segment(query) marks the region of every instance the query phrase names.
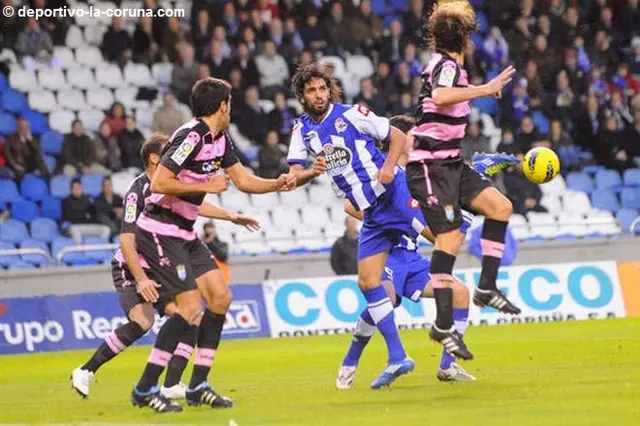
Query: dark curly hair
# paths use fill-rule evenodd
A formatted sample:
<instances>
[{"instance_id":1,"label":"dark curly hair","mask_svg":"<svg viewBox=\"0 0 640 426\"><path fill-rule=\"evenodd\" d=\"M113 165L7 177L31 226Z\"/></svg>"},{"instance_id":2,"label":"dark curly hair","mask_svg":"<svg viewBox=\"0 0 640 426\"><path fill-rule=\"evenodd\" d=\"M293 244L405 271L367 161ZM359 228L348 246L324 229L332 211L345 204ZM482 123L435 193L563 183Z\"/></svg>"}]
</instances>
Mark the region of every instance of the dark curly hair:
<instances>
[{"instance_id":1,"label":"dark curly hair","mask_svg":"<svg viewBox=\"0 0 640 426\"><path fill-rule=\"evenodd\" d=\"M316 78L323 79L330 91L330 102L338 102L341 98L340 88L335 84L326 72L324 64L316 61L306 65L299 66L291 82L292 90L298 99L299 100L303 99L305 86L312 80Z\"/></svg>"},{"instance_id":2,"label":"dark curly hair","mask_svg":"<svg viewBox=\"0 0 640 426\"><path fill-rule=\"evenodd\" d=\"M218 111L222 102L228 102L231 94L231 86L227 81L220 79L209 77L196 82L191 91L191 105L194 117L198 118L210 116Z\"/></svg>"},{"instance_id":3,"label":"dark curly hair","mask_svg":"<svg viewBox=\"0 0 640 426\"><path fill-rule=\"evenodd\" d=\"M476 17L474 9L467 0L457 0L445 2L441 0L432 8L426 20L426 43L428 48L439 52L460 53L464 52L468 41L471 35L476 29Z\"/></svg>"}]
</instances>

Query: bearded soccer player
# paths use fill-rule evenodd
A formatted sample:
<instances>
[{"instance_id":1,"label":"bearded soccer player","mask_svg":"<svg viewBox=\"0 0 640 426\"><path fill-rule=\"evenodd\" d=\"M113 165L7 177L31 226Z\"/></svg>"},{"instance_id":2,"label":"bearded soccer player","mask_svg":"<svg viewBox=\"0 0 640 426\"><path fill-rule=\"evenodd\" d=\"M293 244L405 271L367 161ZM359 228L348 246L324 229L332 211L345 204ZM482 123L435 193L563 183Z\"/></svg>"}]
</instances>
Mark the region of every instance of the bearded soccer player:
<instances>
[{"instance_id":1,"label":"bearded soccer player","mask_svg":"<svg viewBox=\"0 0 640 426\"><path fill-rule=\"evenodd\" d=\"M239 162L232 141L226 131L230 122L231 99L231 87L226 81L207 77L197 82L192 89L191 100L194 118L176 130L164 151L160 163L151 182L152 194L147 200L144 212L137 221L136 243L140 252L150 265L149 276L162 285L160 294L167 294L174 299L178 307L178 313L170 317L160 331L141 378L131 393L131 401L136 406L152 408L156 412L182 411L180 407L162 395L157 387L158 379L185 333L193 325L199 323L194 369L185 397L187 404L197 406L202 404L221 408L232 407L232 400L217 394L206 380L217 352L226 313L231 302L231 293L215 262L197 238L193 227L206 193L218 193L227 189L229 177L240 190L249 193L264 193L295 188L296 182L294 175L284 174L277 179L263 179L249 174ZM202 315L202 298L206 303L206 309ZM222 169L228 176L215 174Z\"/></svg>"}]
</instances>

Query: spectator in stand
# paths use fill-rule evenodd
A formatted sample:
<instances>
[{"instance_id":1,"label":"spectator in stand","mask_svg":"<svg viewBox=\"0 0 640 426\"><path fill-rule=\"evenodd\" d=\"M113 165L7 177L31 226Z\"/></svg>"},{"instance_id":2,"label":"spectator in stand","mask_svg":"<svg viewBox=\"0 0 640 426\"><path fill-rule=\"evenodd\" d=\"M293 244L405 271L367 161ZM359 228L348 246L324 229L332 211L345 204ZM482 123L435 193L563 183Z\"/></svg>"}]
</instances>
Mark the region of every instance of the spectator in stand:
<instances>
[{"instance_id":1,"label":"spectator in stand","mask_svg":"<svg viewBox=\"0 0 640 426\"><path fill-rule=\"evenodd\" d=\"M104 121L108 123L110 127L112 135L117 138L126 125L126 121L125 110L123 104L119 102L115 102L111 107Z\"/></svg>"},{"instance_id":2,"label":"spectator in stand","mask_svg":"<svg viewBox=\"0 0 640 426\"><path fill-rule=\"evenodd\" d=\"M222 21L230 37L234 37L238 34L240 26L240 21L236 13L235 6L233 2L227 2L224 6Z\"/></svg>"},{"instance_id":3,"label":"spectator in stand","mask_svg":"<svg viewBox=\"0 0 640 426\"><path fill-rule=\"evenodd\" d=\"M132 44L131 36L129 35L128 31L122 28L122 17L114 17L112 20L112 24L104 35L103 37L101 49L104 57L108 62L116 62L123 65L131 58L132 54L131 50Z\"/></svg>"},{"instance_id":4,"label":"spectator in stand","mask_svg":"<svg viewBox=\"0 0 640 426\"><path fill-rule=\"evenodd\" d=\"M537 29L538 33L546 37L549 43L553 45L557 45L557 39L556 34L552 33L552 27L551 20L548 15L544 14L538 16L537 21Z\"/></svg>"},{"instance_id":5,"label":"spectator in stand","mask_svg":"<svg viewBox=\"0 0 640 426\"><path fill-rule=\"evenodd\" d=\"M94 144L88 135L84 132L84 128L81 120L74 120L72 124L72 133L65 135L59 164L63 167L63 173L68 176L75 176L79 174L107 174L107 170L96 161L96 152Z\"/></svg>"},{"instance_id":6,"label":"spectator in stand","mask_svg":"<svg viewBox=\"0 0 640 426\"><path fill-rule=\"evenodd\" d=\"M211 76L222 79L228 79L229 77L231 66L231 61L223 55L222 43L216 39L211 42L211 48L208 65Z\"/></svg>"},{"instance_id":7,"label":"spectator in stand","mask_svg":"<svg viewBox=\"0 0 640 426\"><path fill-rule=\"evenodd\" d=\"M506 118L510 122L515 123L519 123L525 116L529 114L530 108L530 98L527 91L528 83L525 78L521 78L515 85L515 87L509 107L509 111Z\"/></svg>"},{"instance_id":8,"label":"spectator in stand","mask_svg":"<svg viewBox=\"0 0 640 426\"><path fill-rule=\"evenodd\" d=\"M40 25L44 30L48 32L52 39L53 45L64 45L67 31L72 21L71 19L62 17L54 16L47 17L42 15L38 20L39 20ZM66 5L66 0L33 0L31 3L33 9L40 9L44 11L46 9L54 9ZM6 28L6 27L0 24L0 28Z\"/></svg>"},{"instance_id":9,"label":"spectator in stand","mask_svg":"<svg viewBox=\"0 0 640 426\"><path fill-rule=\"evenodd\" d=\"M406 63L409 68L409 73L412 77L421 75L423 67L421 61L417 56L417 52L416 47L413 43L408 43L405 47L403 56L400 62L395 66L397 67L402 63Z\"/></svg>"},{"instance_id":10,"label":"spectator in stand","mask_svg":"<svg viewBox=\"0 0 640 426\"><path fill-rule=\"evenodd\" d=\"M285 20L284 27L284 35L283 44L287 45L291 45L294 49L294 53L289 56L285 56L293 59L298 53L304 50L305 45L300 32L297 26L296 22L294 18L289 18Z\"/></svg>"},{"instance_id":11,"label":"spectator in stand","mask_svg":"<svg viewBox=\"0 0 640 426\"><path fill-rule=\"evenodd\" d=\"M571 147L575 145L572 139L564 130L562 121L558 119L553 119L550 124L550 131L548 137L547 137L552 146L555 151L561 148Z\"/></svg>"},{"instance_id":12,"label":"spectator in stand","mask_svg":"<svg viewBox=\"0 0 640 426\"><path fill-rule=\"evenodd\" d=\"M413 43L420 44L423 39L424 15L424 0L411 0L409 11L404 14L403 20L405 28L405 33L409 37Z\"/></svg>"},{"instance_id":13,"label":"spectator in stand","mask_svg":"<svg viewBox=\"0 0 640 426\"><path fill-rule=\"evenodd\" d=\"M415 104L413 100L412 96L410 92L402 92L399 98L393 104L391 109L392 115L396 115L411 114L415 113Z\"/></svg>"},{"instance_id":14,"label":"spectator in stand","mask_svg":"<svg viewBox=\"0 0 640 426\"><path fill-rule=\"evenodd\" d=\"M630 69L632 74L639 78L640 74L640 36L633 37L632 46L633 51L631 52L630 59Z\"/></svg>"},{"instance_id":15,"label":"spectator in stand","mask_svg":"<svg viewBox=\"0 0 640 426\"><path fill-rule=\"evenodd\" d=\"M333 54L336 54L341 56L347 52L352 54L355 53L360 44L357 41L353 36L350 20L345 17L343 6L340 2L335 2L331 5L330 12L330 16L326 18L324 22L325 26L325 31L329 36L331 43L330 47Z\"/></svg>"},{"instance_id":16,"label":"spectator in stand","mask_svg":"<svg viewBox=\"0 0 640 426\"><path fill-rule=\"evenodd\" d=\"M4 147L0 146L0 151L3 151L7 166L15 173L17 179L21 179L25 174L33 173L39 171L41 175L47 179L49 178L49 172L45 164L40 147L39 140L32 135L29 121L23 117L18 120L18 131L7 137ZM5 159L0 156L0 167L4 167Z\"/></svg>"},{"instance_id":17,"label":"spectator in stand","mask_svg":"<svg viewBox=\"0 0 640 426\"><path fill-rule=\"evenodd\" d=\"M46 64L50 64L55 67L60 67L61 63L57 59L52 61L53 57L53 43L48 33L41 30L39 23L34 17L27 18L25 29L19 35L15 47L15 51L21 58L23 64L27 70L35 71L38 62Z\"/></svg>"},{"instance_id":18,"label":"spectator in stand","mask_svg":"<svg viewBox=\"0 0 640 426\"><path fill-rule=\"evenodd\" d=\"M399 62L397 69L396 86L399 92L412 91L412 79L409 66L406 62Z\"/></svg>"},{"instance_id":19,"label":"spectator in stand","mask_svg":"<svg viewBox=\"0 0 640 426\"><path fill-rule=\"evenodd\" d=\"M613 114L609 114L604 120L604 122L600 127L597 139L597 144L593 151L598 162L608 168L616 169L620 172L635 166L631 150L635 141L626 140L625 133L618 128L618 122Z\"/></svg>"},{"instance_id":20,"label":"spectator in stand","mask_svg":"<svg viewBox=\"0 0 640 426\"><path fill-rule=\"evenodd\" d=\"M589 55L594 66L610 68L617 66L620 59L614 48L612 49L610 37L604 31L600 31L595 35L594 47L592 51Z\"/></svg>"},{"instance_id":21,"label":"spectator in stand","mask_svg":"<svg viewBox=\"0 0 640 426\"><path fill-rule=\"evenodd\" d=\"M529 181L522 173L522 164L521 161L505 173L504 183L507 191L507 196L513 204L514 213L518 214L525 215L529 212L547 212L547 209L540 205L540 201L542 197L542 193L539 186ZM519 154L517 158L522 159L522 154Z\"/></svg>"},{"instance_id":22,"label":"spectator in stand","mask_svg":"<svg viewBox=\"0 0 640 426\"><path fill-rule=\"evenodd\" d=\"M232 68L230 74L229 78L229 82L231 85L231 94L233 105L232 111L237 108L243 107L244 103L244 92L245 88L243 84L243 80L242 71L237 68Z\"/></svg>"},{"instance_id":23,"label":"spectator in stand","mask_svg":"<svg viewBox=\"0 0 640 426\"><path fill-rule=\"evenodd\" d=\"M197 80L199 71L199 64L194 61L194 47L187 43L181 44L181 63L173 66L172 74L171 89L179 101L188 105L190 104L190 97L191 89Z\"/></svg>"},{"instance_id":24,"label":"spectator in stand","mask_svg":"<svg viewBox=\"0 0 640 426\"><path fill-rule=\"evenodd\" d=\"M513 131L509 128L506 127L502 129L502 136L501 141L497 148L497 152L511 154L515 155L521 152L516 145L514 136Z\"/></svg>"},{"instance_id":25,"label":"spectator in stand","mask_svg":"<svg viewBox=\"0 0 640 426\"><path fill-rule=\"evenodd\" d=\"M180 26L180 21L175 16L167 19L167 24L162 37L162 49L167 55L169 61L175 64L181 60L184 62L185 59L183 53L184 46L182 46L186 41L184 33ZM191 61L194 60L195 51L191 56ZM193 47L191 47L192 51Z\"/></svg>"},{"instance_id":26,"label":"spectator in stand","mask_svg":"<svg viewBox=\"0 0 640 426\"><path fill-rule=\"evenodd\" d=\"M246 47L248 51L250 56L255 56L258 52L258 40L256 36L256 30L251 26L246 26L243 31L242 42Z\"/></svg>"},{"instance_id":27,"label":"spectator in stand","mask_svg":"<svg viewBox=\"0 0 640 426\"><path fill-rule=\"evenodd\" d=\"M314 53L323 52L328 48L327 39L328 37L324 30L324 28L318 25L318 16L314 12L307 15L305 24L301 29L300 33L306 47Z\"/></svg>"},{"instance_id":28,"label":"spectator in stand","mask_svg":"<svg viewBox=\"0 0 640 426\"><path fill-rule=\"evenodd\" d=\"M640 84L634 75L629 72L629 65L626 63L619 63L616 74L612 78L610 86L610 90L618 90L623 92L625 96L633 96L640 92Z\"/></svg>"},{"instance_id":29,"label":"spectator in stand","mask_svg":"<svg viewBox=\"0 0 640 426\"><path fill-rule=\"evenodd\" d=\"M524 63L527 57L527 52L530 50L533 39L533 34L530 29L528 23L527 18L521 15L515 22L515 26L507 35L508 45L511 51L510 55L514 63L517 67Z\"/></svg>"},{"instance_id":30,"label":"spectator in stand","mask_svg":"<svg viewBox=\"0 0 640 426\"><path fill-rule=\"evenodd\" d=\"M489 138L482 134L482 125L480 121L471 121L467 127L467 132L462 142L462 149L461 156L466 161L470 161L474 153L479 152L490 153L492 152L491 145Z\"/></svg>"},{"instance_id":31,"label":"spectator in stand","mask_svg":"<svg viewBox=\"0 0 640 426\"><path fill-rule=\"evenodd\" d=\"M153 117L152 127L152 131L155 132L171 135L179 127L186 121L186 118L181 110L176 105L174 95L170 92L166 92L163 97L163 105L156 110Z\"/></svg>"},{"instance_id":32,"label":"spectator in stand","mask_svg":"<svg viewBox=\"0 0 640 426\"><path fill-rule=\"evenodd\" d=\"M213 30L213 38L211 42L215 41L219 41L222 46L222 53L225 58L229 58L231 56L232 50L230 45L227 39L227 32L224 26L220 25L216 25Z\"/></svg>"},{"instance_id":33,"label":"spectator in stand","mask_svg":"<svg viewBox=\"0 0 640 426\"><path fill-rule=\"evenodd\" d=\"M362 78L360 82L360 92L354 99L354 103L366 106L378 115L384 115L387 106L385 98L379 93L372 83L371 78Z\"/></svg>"},{"instance_id":34,"label":"spectator in stand","mask_svg":"<svg viewBox=\"0 0 640 426\"><path fill-rule=\"evenodd\" d=\"M388 63L381 60L377 65L376 72L372 78L372 82L379 93L391 102L395 101L397 97L397 89L396 82L390 71L390 67Z\"/></svg>"},{"instance_id":35,"label":"spectator in stand","mask_svg":"<svg viewBox=\"0 0 640 426\"><path fill-rule=\"evenodd\" d=\"M598 102L601 104L604 103L609 96L609 86L605 80L602 76L601 67L594 67L591 72L590 80L588 90L588 94L596 97Z\"/></svg>"},{"instance_id":36,"label":"spectator in stand","mask_svg":"<svg viewBox=\"0 0 640 426\"><path fill-rule=\"evenodd\" d=\"M527 81L527 91L530 96L538 96L542 91L542 84L540 76L538 73L538 66L534 60L530 60L526 62L525 71L525 77Z\"/></svg>"},{"instance_id":37,"label":"spectator in stand","mask_svg":"<svg viewBox=\"0 0 640 426\"><path fill-rule=\"evenodd\" d=\"M541 78L542 87L551 88L555 81L554 71L558 69L558 62L556 58L556 52L548 46L548 40L542 35L537 35L534 40L533 48L530 52L530 59L534 60L537 66L538 72Z\"/></svg>"},{"instance_id":38,"label":"spectator in stand","mask_svg":"<svg viewBox=\"0 0 640 426\"><path fill-rule=\"evenodd\" d=\"M231 121L237 124L240 132L245 136L250 139L256 144L260 144L263 140L264 132L267 122L267 117L262 108L259 101L259 94L258 89L254 86L246 88L244 99L244 104L236 108L232 109L231 117Z\"/></svg>"},{"instance_id":39,"label":"spectator in stand","mask_svg":"<svg viewBox=\"0 0 640 426\"><path fill-rule=\"evenodd\" d=\"M358 262L357 258L359 233L357 227L357 220L348 215L345 220L345 234L337 240L335 242L331 250L330 260L331 266L336 275L354 275L358 273Z\"/></svg>"},{"instance_id":40,"label":"spectator in stand","mask_svg":"<svg viewBox=\"0 0 640 426\"><path fill-rule=\"evenodd\" d=\"M634 120L633 124L625 129L624 139L628 141L629 157L636 158L640 157L640 108L636 108L634 111ZM640 167L640 164L636 165Z\"/></svg>"},{"instance_id":41,"label":"spectator in stand","mask_svg":"<svg viewBox=\"0 0 640 426\"><path fill-rule=\"evenodd\" d=\"M259 152L259 168L258 173L260 177L271 179L275 179L288 170L286 156L279 146L279 137L277 131L271 129L266 136L264 145Z\"/></svg>"},{"instance_id":42,"label":"spectator in stand","mask_svg":"<svg viewBox=\"0 0 640 426\"><path fill-rule=\"evenodd\" d=\"M157 4L157 0L143 0L143 4L142 8L146 9L150 9L154 11L152 23L153 23L153 39L158 45L162 45L163 37L168 24L167 19L162 13L158 13L161 8Z\"/></svg>"},{"instance_id":43,"label":"spectator in stand","mask_svg":"<svg viewBox=\"0 0 640 426\"><path fill-rule=\"evenodd\" d=\"M633 124L634 120L633 114L630 109L626 101L621 92L616 90L611 93L610 107L611 111L618 123L618 129L622 129L630 126Z\"/></svg>"},{"instance_id":44,"label":"spectator in stand","mask_svg":"<svg viewBox=\"0 0 640 426\"><path fill-rule=\"evenodd\" d=\"M218 237L217 231L213 223L214 222L207 222L203 228L203 235L202 240L212 253L225 278L226 282L230 283L230 278L228 262L229 252L229 245Z\"/></svg>"},{"instance_id":45,"label":"spectator in stand","mask_svg":"<svg viewBox=\"0 0 640 426\"><path fill-rule=\"evenodd\" d=\"M571 90L575 95L586 92L586 75L578 63L578 57L576 49L572 48L565 49L564 63L561 71L565 72L568 78Z\"/></svg>"},{"instance_id":46,"label":"spectator in stand","mask_svg":"<svg viewBox=\"0 0 640 426\"><path fill-rule=\"evenodd\" d=\"M357 44L357 50L370 56L375 46L376 41L381 35L384 28L382 20L372 11L371 0L362 0L359 7L350 21L351 32L354 40Z\"/></svg>"},{"instance_id":47,"label":"spectator in stand","mask_svg":"<svg viewBox=\"0 0 640 426\"><path fill-rule=\"evenodd\" d=\"M465 59L464 57L465 69L467 70L469 79L476 77L484 78L486 73L487 66L482 53L476 49L476 47L473 41L469 40L465 52Z\"/></svg>"},{"instance_id":48,"label":"spectator in stand","mask_svg":"<svg viewBox=\"0 0 640 426\"><path fill-rule=\"evenodd\" d=\"M200 9L197 14L196 20L192 29L191 36L196 53L197 60L201 62L205 62L208 55L208 47L212 37L213 31L213 27L210 20L209 11L206 9Z\"/></svg>"},{"instance_id":49,"label":"spectator in stand","mask_svg":"<svg viewBox=\"0 0 640 426\"><path fill-rule=\"evenodd\" d=\"M82 244L83 237L88 236L96 236L108 239L111 233L110 227L98 223L95 217L95 207L87 195L83 193L82 185L79 178L74 178L71 183L71 194L62 201L62 221L68 223L67 234L74 240L76 244Z\"/></svg>"},{"instance_id":50,"label":"spectator in stand","mask_svg":"<svg viewBox=\"0 0 640 426\"><path fill-rule=\"evenodd\" d=\"M564 119L569 118L570 115L575 107L577 100L576 96L571 88L569 79L566 71L562 70L557 74L556 81L556 97L554 107L555 115Z\"/></svg>"},{"instance_id":51,"label":"spectator in stand","mask_svg":"<svg viewBox=\"0 0 640 426\"><path fill-rule=\"evenodd\" d=\"M637 0L627 0L625 4L621 5L617 18L621 33L628 36L623 42L624 45L628 45L631 40L629 39L634 36L640 26L640 2Z\"/></svg>"},{"instance_id":52,"label":"spectator in stand","mask_svg":"<svg viewBox=\"0 0 640 426\"><path fill-rule=\"evenodd\" d=\"M588 150L595 153L594 150L597 145L596 141L596 137L599 132L601 118L600 107L598 100L595 96L589 96L587 100L586 107L583 107L583 111L579 114L574 123L573 134L573 139L578 142L579 145Z\"/></svg>"},{"instance_id":53,"label":"spectator in stand","mask_svg":"<svg viewBox=\"0 0 640 426\"><path fill-rule=\"evenodd\" d=\"M94 140L96 157L96 162L107 170L114 171L116 172L122 170L121 153L117 139L112 133L109 123L105 121L100 124L99 131Z\"/></svg>"},{"instance_id":54,"label":"spectator in stand","mask_svg":"<svg viewBox=\"0 0 640 426\"><path fill-rule=\"evenodd\" d=\"M114 193L111 178L107 176L104 179L102 185L102 193L95 199L96 221L107 226L110 230L112 237L118 234L120 230L120 225L123 214L123 199L119 195Z\"/></svg>"},{"instance_id":55,"label":"spectator in stand","mask_svg":"<svg viewBox=\"0 0 640 426\"><path fill-rule=\"evenodd\" d=\"M257 3L256 8L260 14L261 18L263 22L269 24L274 20L280 18L280 12L277 4L269 0L258 0Z\"/></svg>"},{"instance_id":56,"label":"spectator in stand","mask_svg":"<svg viewBox=\"0 0 640 426\"><path fill-rule=\"evenodd\" d=\"M489 68L497 70L502 68L507 64L509 57L509 47L499 27L493 26L489 34L484 42L484 50L487 54L488 64Z\"/></svg>"},{"instance_id":57,"label":"spectator in stand","mask_svg":"<svg viewBox=\"0 0 640 426\"><path fill-rule=\"evenodd\" d=\"M260 83L261 87L265 92L265 97L270 97L279 90L283 89L286 81L289 77L289 68L284 58L277 53L275 43L271 40L267 40L264 44L263 53L257 56L255 60L256 65L260 74Z\"/></svg>"},{"instance_id":58,"label":"spectator in stand","mask_svg":"<svg viewBox=\"0 0 640 426\"><path fill-rule=\"evenodd\" d=\"M282 92L279 92L275 95L274 100L275 108L270 112L268 117L269 127L277 132L282 142L286 145L288 145L294 123L297 115L295 110L287 105L286 98Z\"/></svg>"},{"instance_id":59,"label":"spectator in stand","mask_svg":"<svg viewBox=\"0 0 640 426\"><path fill-rule=\"evenodd\" d=\"M592 68L591 61L584 46L584 38L581 36L579 36L574 39L574 47L576 51L577 57L577 63L579 68L585 73L589 73Z\"/></svg>"},{"instance_id":60,"label":"spectator in stand","mask_svg":"<svg viewBox=\"0 0 640 426\"><path fill-rule=\"evenodd\" d=\"M143 161L141 155L141 149L144 142L144 137L141 132L137 129L136 120L134 116L129 116L126 120L126 128L120 133L118 142L122 156L122 164L124 168L136 168L142 170L143 168Z\"/></svg>"},{"instance_id":61,"label":"spectator in stand","mask_svg":"<svg viewBox=\"0 0 640 426\"><path fill-rule=\"evenodd\" d=\"M260 74L254 60L250 56L249 50L244 42L237 45L237 56L230 67L240 69L243 79L243 86L245 87L258 85L260 81Z\"/></svg>"},{"instance_id":62,"label":"spectator in stand","mask_svg":"<svg viewBox=\"0 0 640 426\"><path fill-rule=\"evenodd\" d=\"M515 139L515 143L520 153L524 153L531 149L532 145L541 139L538 133L533 120L530 116L526 115L521 121L519 131Z\"/></svg>"},{"instance_id":63,"label":"spectator in stand","mask_svg":"<svg viewBox=\"0 0 640 426\"><path fill-rule=\"evenodd\" d=\"M0 28L3 28L0 32L0 46L15 46L17 38L24 25L24 20L19 17L17 13L12 14L9 16L3 13L0 16ZM13 0L4 0L1 6L15 6Z\"/></svg>"},{"instance_id":64,"label":"spectator in stand","mask_svg":"<svg viewBox=\"0 0 640 426\"><path fill-rule=\"evenodd\" d=\"M143 15L139 20L133 35L133 44L132 48L133 60L136 62L143 63L148 65L161 60L161 53L158 43L154 40L153 29L153 21L151 17Z\"/></svg>"},{"instance_id":65,"label":"spectator in stand","mask_svg":"<svg viewBox=\"0 0 640 426\"><path fill-rule=\"evenodd\" d=\"M204 64L199 64L198 69L198 80L204 79L206 78L210 78L211 76L210 70L208 65Z\"/></svg>"},{"instance_id":66,"label":"spectator in stand","mask_svg":"<svg viewBox=\"0 0 640 426\"><path fill-rule=\"evenodd\" d=\"M405 47L408 42L407 38L403 34L403 29L402 22L396 18L391 21L389 29L389 35L382 38L380 42L380 48L379 57L382 58L392 64L394 64L402 59L402 55L404 51Z\"/></svg>"}]
</instances>

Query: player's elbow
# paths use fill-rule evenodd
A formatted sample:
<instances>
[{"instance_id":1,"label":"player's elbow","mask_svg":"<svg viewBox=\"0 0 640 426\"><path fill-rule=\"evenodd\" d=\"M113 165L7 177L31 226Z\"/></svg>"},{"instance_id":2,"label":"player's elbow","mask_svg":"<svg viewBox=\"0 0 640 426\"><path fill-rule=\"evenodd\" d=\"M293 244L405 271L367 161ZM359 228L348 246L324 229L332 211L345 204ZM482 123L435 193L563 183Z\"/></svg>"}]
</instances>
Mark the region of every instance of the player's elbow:
<instances>
[{"instance_id":1,"label":"player's elbow","mask_svg":"<svg viewBox=\"0 0 640 426\"><path fill-rule=\"evenodd\" d=\"M167 180L165 179L154 177L151 182L150 187L151 192L156 193L165 194L167 190Z\"/></svg>"},{"instance_id":2,"label":"player's elbow","mask_svg":"<svg viewBox=\"0 0 640 426\"><path fill-rule=\"evenodd\" d=\"M444 97L436 92L435 91L432 95L431 99L433 103L437 106L441 106L445 105L445 102Z\"/></svg>"}]
</instances>

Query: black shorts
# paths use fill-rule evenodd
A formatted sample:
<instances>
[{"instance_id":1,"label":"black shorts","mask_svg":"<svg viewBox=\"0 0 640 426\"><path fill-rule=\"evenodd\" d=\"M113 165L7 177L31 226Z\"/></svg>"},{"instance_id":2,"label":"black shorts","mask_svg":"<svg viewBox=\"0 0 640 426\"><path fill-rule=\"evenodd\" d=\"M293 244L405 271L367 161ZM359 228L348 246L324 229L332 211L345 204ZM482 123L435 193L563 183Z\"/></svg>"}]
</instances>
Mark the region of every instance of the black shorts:
<instances>
[{"instance_id":1,"label":"black shorts","mask_svg":"<svg viewBox=\"0 0 640 426\"><path fill-rule=\"evenodd\" d=\"M491 181L478 173L460 159L451 159L409 163L406 169L406 176L407 184L413 198L419 202L427 224L435 235L459 229L462 223L462 209L475 213L471 207L472 200L481 192L488 187L493 186Z\"/></svg>"},{"instance_id":2,"label":"black shorts","mask_svg":"<svg viewBox=\"0 0 640 426\"><path fill-rule=\"evenodd\" d=\"M113 259L112 264L112 275L114 286L118 294L120 305L127 317L130 310L137 305L146 303L143 297L137 292L136 281L125 264ZM161 296L157 302L152 305L160 316L164 316L167 304L171 302L172 298L165 296Z\"/></svg>"},{"instance_id":3,"label":"black shorts","mask_svg":"<svg viewBox=\"0 0 640 426\"><path fill-rule=\"evenodd\" d=\"M218 268L216 261L208 248L197 238L190 241L174 237L160 235L137 228L136 233L136 244L138 251L146 260L150 268L147 272L151 279L161 285L160 294L171 297L183 292L197 289L196 279L213 270Z\"/></svg>"}]
</instances>

